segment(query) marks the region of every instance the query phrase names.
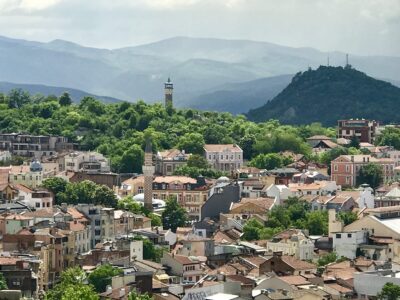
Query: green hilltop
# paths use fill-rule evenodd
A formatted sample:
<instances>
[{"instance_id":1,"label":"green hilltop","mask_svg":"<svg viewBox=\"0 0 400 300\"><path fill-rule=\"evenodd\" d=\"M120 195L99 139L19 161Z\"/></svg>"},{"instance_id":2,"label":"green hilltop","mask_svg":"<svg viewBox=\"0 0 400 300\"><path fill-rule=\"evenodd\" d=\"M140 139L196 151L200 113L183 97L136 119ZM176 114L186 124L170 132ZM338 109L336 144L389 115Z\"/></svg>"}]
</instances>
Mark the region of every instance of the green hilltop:
<instances>
[{"instance_id":1,"label":"green hilltop","mask_svg":"<svg viewBox=\"0 0 400 300\"><path fill-rule=\"evenodd\" d=\"M400 115L397 110L400 103L400 88L384 81L375 79L349 66L345 67L333 67L321 66L317 69L297 73L287 87L273 99L257 109L250 110L247 115L249 119L258 122L276 118L284 124L309 124L313 122L319 122L327 126L335 125L338 119L357 118L375 119L385 123L400 122Z\"/></svg>"}]
</instances>

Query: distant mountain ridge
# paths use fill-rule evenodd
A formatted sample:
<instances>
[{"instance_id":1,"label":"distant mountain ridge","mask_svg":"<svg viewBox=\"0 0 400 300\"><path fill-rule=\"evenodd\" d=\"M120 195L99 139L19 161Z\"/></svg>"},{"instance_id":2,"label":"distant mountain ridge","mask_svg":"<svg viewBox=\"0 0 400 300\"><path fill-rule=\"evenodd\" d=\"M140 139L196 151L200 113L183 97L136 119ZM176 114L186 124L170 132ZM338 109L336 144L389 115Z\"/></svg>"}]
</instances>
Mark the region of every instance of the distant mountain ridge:
<instances>
[{"instance_id":1,"label":"distant mountain ridge","mask_svg":"<svg viewBox=\"0 0 400 300\"><path fill-rule=\"evenodd\" d=\"M296 74L289 85L273 99L257 109L250 110L247 115L250 120L257 121L264 121L270 119L277 119L286 124L308 124L314 122L318 122L328 126L335 125L338 119L351 118L363 118L379 120L385 123L400 122L400 116L398 112L400 101L400 88L384 81L375 79L351 67L326 67L322 66L315 70L309 70L305 72Z\"/></svg>"},{"instance_id":2,"label":"distant mountain ridge","mask_svg":"<svg viewBox=\"0 0 400 300\"><path fill-rule=\"evenodd\" d=\"M328 55L332 64L344 64L345 54L338 52L324 52L309 48L292 48L265 42L200 38L176 37L149 44L110 50L82 46L78 44L62 40L56 40L45 43L0 37L0 81L18 83L65 87L86 91L92 94L109 96L130 101L142 99L150 103L163 100L163 82L170 76L174 83L174 102L177 107L195 107L206 110L213 109L237 112L240 106L243 113L260 104L259 99L266 101L274 96L277 83L273 80L260 81L257 90L265 90L265 96L260 95L255 98L246 92L238 93L235 89L236 84L250 82L265 78L271 78L304 70L309 66L315 68L326 62ZM366 56L350 55L350 61L358 69L378 78L385 78L395 81L400 81L400 57ZM209 95L214 101L204 101L203 95ZM219 99L216 106L214 99Z\"/></svg>"},{"instance_id":3,"label":"distant mountain ridge","mask_svg":"<svg viewBox=\"0 0 400 300\"><path fill-rule=\"evenodd\" d=\"M86 96L91 96L96 98L100 100L105 103L117 103L123 101L111 97L95 95L84 91L63 87L55 87L43 85L27 84L20 84L5 82L0 82L0 93L7 93L14 89L21 89L28 92L33 95L37 94L41 94L46 96L51 95L60 96L63 92L68 92L71 98L74 103L79 103L82 98Z\"/></svg>"}]
</instances>

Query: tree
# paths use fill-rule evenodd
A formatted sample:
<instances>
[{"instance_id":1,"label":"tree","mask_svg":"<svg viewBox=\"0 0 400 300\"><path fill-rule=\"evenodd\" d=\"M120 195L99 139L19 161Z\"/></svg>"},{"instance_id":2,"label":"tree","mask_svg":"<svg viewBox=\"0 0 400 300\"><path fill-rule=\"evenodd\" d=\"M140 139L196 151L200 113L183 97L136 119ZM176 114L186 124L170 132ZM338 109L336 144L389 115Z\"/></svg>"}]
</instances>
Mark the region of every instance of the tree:
<instances>
[{"instance_id":1,"label":"tree","mask_svg":"<svg viewBox=\"0 0 400 300\"><path fill-rule=\"evenodd\" d=\"M390 282L387 282L383 287L381 293L379 293L378 297L379 299L392 300L396 300L400 298L400 286Z\"/></svg>"},{"instance_id":2,"label":"tree","mask_svg":"<svg viewBox=\"0 0 400 300\"><path fill-rule=\"evenodd\" d=\"M8 289L7 283L5 278L1 272L0 275L0 290L3 290Z\"/></svg>"},{"instance_id":3,"label":"tree","mask_svg":"<svg viewBox=\"0 0 400 300\"><path fill-rule=\"evenodd\" d=\"M98 300L99 298L98 294L97 293L93 291L93 287L85 285L76 286L74 285L68 285L64 290L61 300L83 300L81 299L90 300Z\"/></svg>"},{"instance_id":4,"label":"tree","mask_svg":"<svg viewBox=\"0 0 400 300\"><path fill-rule=\"evenodd\" d=\"M281 167L284 165L284 157L276 153L270 153L266 154L260 154L251 160L250 165L256 167L260 169L265 169L270 170Z\"/></svg>"},{"instance_id":5,"label":"tree","mask_svg":"<svg viewBox=\"0 0 400 300\"><path fill-rule=\"evenodd\" d=\"M105 264L98 267L92 272L89 274L88 279L89 283L93 285L96 291L96 292L101 293L105 291L107 285L111 285L112 277L120 275L123 273L122 269L114 267L113 267L109 264Z\"/></svg>"},{"instance_id":6,"label":"tree","mask_svg":"<svg viewBox=\"0 0 400 300\"><path fill-rule=\"evenodd\" d=\"M162 219L163 227L166 229L171 229L174 233L178 227L182 227L186 225L188 218L186 210L179 205L176 199L177 198L169 198L166 203L166 207L162 214Z\"/></svg>"},{"instance_id":7,"label":"tree","mask_svg":"<svg viewBox=\"0 0 400 300\"><path fill-rule=\"evenodd\" d=\"M58 198L59 193L65 193L68 183L67 181L60 177L53 177L45 179L42 183L42 186L49 190L54 194L56 203L60 203L59 199Z\"/></svg>"},{"instance_id":8,"label":"tree","mask_svg":"<svg viewBox=\"0 0 400 300\"><path fill-rule=\"evenodd\" d=\"M145 208L141 204L134 200L133 200L132 196L127 196L118 201L117 208L120 209L126 210L135 214L144 214L145 212Z\"/></svg>"},{"instance_id":9,"label":"tree","mask_svg":"<svg viewBox=\"0 0 400 300\"><path fill-rule=\"evenodd\" d=\"M64 92L59 98L59 104L62 106L68 106L72 104L72 100L68 92Z\"/></svg>"},{"instance_id":10,"label":"tree","mask_svg":"<svg viewBox=\"0 0 400 300\"><path fill-rule=\"evenodd\" d=\"M133 291L129 293L128 300L152 300L155 299L147 294L148 293L143 294L139 294L135 291Z\"/></svg>"},{"instance_id":11,"label":"tree","mask_svg":"<svg viewBox=\"0 0 400 300\"><path fill-rule=\"evenodd\" d=\"M344 225L345 226L346 226L356 221L358 218L357 214L353 212L349 211L347 212L339 212L338 217L338 218L343 221Z\"/></svg>"},{"instance_id":12,"label":"tree","mask_svg":"<svg viewBox=\"0 0 400 300\"><path fill-rule=\"evenodd\" d=\"M50 300L64 300L71 299L75 300L82 299L96 300L100 298L94 290L92 285L87 285L86 282L87 278L84 271L78 267L74 267L67 269L61 273L61 279L59 283L55 285L53 289L49 290L45 295L45 299ZM75 291L75 293L72 292Z\"/></svg>"},{"instance_id":13,"label":"tree","mask_svg":"<svg viewBox=\"0 0 400 300\"><path fill-rule=\"evenodd\" d=\"M360 148L360 144L359 140L357 136L353 135L351 139L350 140L350 144L347 146L352 147L358 149Z\"/></svg>"},{"instance_id":14,"label":"tree","mask_svg":"<svg viewBox=\"0 0 400 300\"><path fill-rule=\"evenodd\" d=\"M201 169L206 169L210 168L210 166L208 162L204 156L196 154L194 154L190 156L187 162L187 166L190 167Z\"/></svg>"},{"instance_id":15,"label":"tree","mask_svg":"<svg viewBox=\"0 0 400 300\"><path fill-rule=\"evenodd\" d=\"M306 221L307 227L308 231L309 229L309 234L314 235L320 235L327 234L328 232L328 216L326 212L320 211L315 211L311 212L308 212Z\"/></svg>"},{"instance_id":16,"label":"tree","mask_svg":"<svg viewBox=\"0 0 400 300\"><path fill-rule=\"evenodd\" d=\"M338 257L336 253L335 252L331 252L319 258L317 263L319 267L320 266L324 266L330 263L335 262L337 261Z\"/></svg>"},{"instance_id":17,"label":"tree","mask_svg":"<svg viewBox=\"0 0 400 300\"><path fill-rule=\"evenodd\" d=\"M151 219L151 226L153 227L158 226L156 227L161 226L162 226L162 222L161 217L153 213L151 213L147 216Z\"/></svg>"},{"instance_id":18,"label":"tree","mask_svg":"<svg viewBox=\"0 0 400 300\"><path fill-rule=\"evenodd\" d=\"M257 220L253 218L252 218L248 220L243 228L243 234L241 238L245 240L259 240L260 238L260 230L264 227L262 223Z\"/></svg>"},{"instance_id":19,"label":"tree","mask_svg":"<svg viewBox=\"0 0 400 300\"><path fill-rule=\"evenodd\" d=\"M9 92L8 97L9 107L12 108L17 108L19 109L23 107L23 106L31 101L30 95L28 92L24 91L21 89L13 89Z\"/></svg>"},{"instance_id":20,"label":"tree","mask_svg":"<svg viewBox=\"0 0 400 300\"><path fill-rule=\"evenodd\" d=\"M203 137L204 136L199 133L186 133L186 134L182 136L179 140L178 147L180 150L184 150L188 153L197 154L202 155L204 151L203 147L204 147L205 142Z\"/></svg>"},{"instance_id":21,"label":"tree","mask_svg":"<svg viewBox=\"0 0 400 300\"><path fill-rule=\"evenodd\" d=\"M67 184L64 192L60 192L57 194L56 201L57 204L65 203L69 204L88 203L98 205L102 205L110 207L116 207L118 201L116 196L112 190L106 186L97 184L89 180L84 180L84 181L73 183L69 183Z\"/></svg>"},{"instance_id":22,"label":"tree","mask_svg":"<svg viewBox=\"0 0 400 300\"><path fill-rule=\"evenodd\" d=\"M382 166L374 163L368 163L368 164L361 166L357 179L357 181L358 185L365 184L365 183L370 185L373 189L375 189L380 186L383 182L383 170Z\"/></svg>"}]
</instances>

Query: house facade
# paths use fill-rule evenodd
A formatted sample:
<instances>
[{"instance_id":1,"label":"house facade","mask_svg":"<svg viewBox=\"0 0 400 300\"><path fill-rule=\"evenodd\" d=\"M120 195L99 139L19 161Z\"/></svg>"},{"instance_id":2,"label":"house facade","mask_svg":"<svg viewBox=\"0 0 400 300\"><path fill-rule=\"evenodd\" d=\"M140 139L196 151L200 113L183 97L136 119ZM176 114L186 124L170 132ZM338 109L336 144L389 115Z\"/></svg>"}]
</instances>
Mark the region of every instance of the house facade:
<instances>
[{"instance_id":1,"label":"house facade","mask_svg":"<svg viewBox=\"0 0 400 300\"><path fill-rule=\"evenodd\" d=\"M206 144L204 147L204 154L206 159L211 166L215 169L224 172L233 173L236 169L240 169L243 165L243 151L238 145L234 144Z\"/></svg>"},{"instance_id":2,"label":"house facade","mask_svg":"<svg viewBox=\"0 0 400 300\"><path fill-rule=\"evenodd\" d=\"M337 158L331 162L331 180L336 181L337 184L343 186L353 187L357 185L357 177L360 171L361 167L366 165L370 163L374 163L382 166L384 181L386 182L394 179L394 172L395 164L393 160L385 158L378 159L369 155L342 155Z\"/></svg>"},{"instance_id":3,"label":"house facade","mask_svg":"<svg viewBox=\"0 0 400 300\"><path fill-rule=\"evenodd\" d=\"M155 167L156 174L167 176L173 175L174 171L178 168L186 164L191 154L187 154L184 150L172 149L161 151L157 152L155 159Z\"/></svg>"},{"instance_id":4,"label":"house facade","mask_svg":"<svg viewBox=\"0 0 400 300\"><path fill-rule=\"evenodd\" d=\"M375 121L371 120L359 119L351 119L347 120L339 120L338 125L337 138L343 138L351 140L354 136L357 138L359 142L373 143L375 139L377 133L377 129L379 125L379 123Z\"/></svg>"}]
</instances>

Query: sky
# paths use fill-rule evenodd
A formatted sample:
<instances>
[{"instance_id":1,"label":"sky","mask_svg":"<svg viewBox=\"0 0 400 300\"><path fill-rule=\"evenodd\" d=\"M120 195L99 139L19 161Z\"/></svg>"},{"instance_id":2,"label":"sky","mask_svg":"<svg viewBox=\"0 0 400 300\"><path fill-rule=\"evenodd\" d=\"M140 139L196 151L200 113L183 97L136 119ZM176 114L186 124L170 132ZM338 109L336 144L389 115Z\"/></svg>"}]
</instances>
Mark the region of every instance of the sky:
<instances>
[{"instance_id":1,"label":"sky","mask_svg":"<svg viewBox=\"0 0 400 300\"><path fill-rule=\"evenodd\" d=\"M105 48L109 49L148 43L176 36L207 37L264 41L294 47L311 47L325 51L342 51L355 54L400 56L400 0L0 0L0 35L11 37L45 42L57 39L67 40L88 46Z\"/></svg>"}]
</instances>

